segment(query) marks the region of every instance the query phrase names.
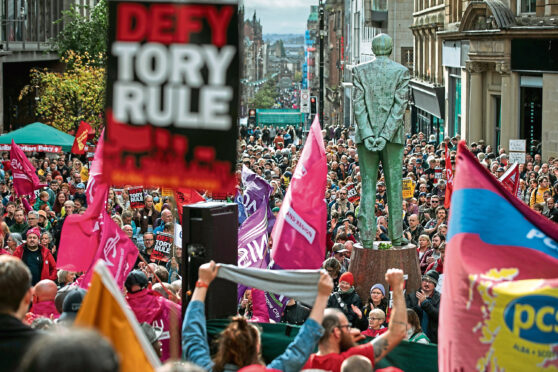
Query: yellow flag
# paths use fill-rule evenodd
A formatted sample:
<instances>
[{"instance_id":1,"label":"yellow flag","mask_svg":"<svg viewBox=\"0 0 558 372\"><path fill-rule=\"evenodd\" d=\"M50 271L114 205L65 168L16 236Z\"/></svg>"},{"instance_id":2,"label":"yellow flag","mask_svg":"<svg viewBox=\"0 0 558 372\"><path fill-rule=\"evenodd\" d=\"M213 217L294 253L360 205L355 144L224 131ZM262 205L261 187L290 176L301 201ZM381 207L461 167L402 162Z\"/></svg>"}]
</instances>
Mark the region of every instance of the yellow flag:
<instances>
[{"instance_id":1,"label":"yellow flag","mask_svg":"<svg viewBox=\"0 0 558 372\"><path fill-rule=\"evenodd\" d=\"M156 367L160 366L160 362L153 349L139 325L134 314L128 306L113 277L103 261L99 260L95 266L90 287L75 320L75 326L94 328L110 340L120 358L121 364L121 371L125 372L130 371L138 372L145 371L153 371Z\"/></svg>"}]
</instances>

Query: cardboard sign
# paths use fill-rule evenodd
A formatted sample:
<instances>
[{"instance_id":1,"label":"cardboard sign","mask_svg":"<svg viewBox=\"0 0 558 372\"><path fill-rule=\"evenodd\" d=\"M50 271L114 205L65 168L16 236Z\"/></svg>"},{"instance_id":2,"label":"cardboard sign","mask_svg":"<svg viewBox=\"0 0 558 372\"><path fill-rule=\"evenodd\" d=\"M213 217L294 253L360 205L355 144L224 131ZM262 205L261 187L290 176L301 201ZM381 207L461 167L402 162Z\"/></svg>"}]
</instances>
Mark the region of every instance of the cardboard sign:
<instances>
[{"instance_id":1,"label":"cardboard sign","mask_svg":"<svg viewBox=\"0 0 558 372\"><path fill-rule=\"evenodd\" d=\"M434 177L433 184L435 185L437 184L439 180L441 180L443 176L443 171L444 171L441 167L437 167L434 169L435 175L435 179Z\"/></svg>"},{"instance_id":2,"label":"cardboard sign","mask_svg":"<svg viewBox=\"0 0 558 372\"><path fill-rule=\"evenodd\" d=\"M508 155L508 159L510 163L515 163L522 164L526 163L526 153L524 152L509 152Z\"/></svg>"},{"instance_id":3,"label":"cardboard sign","mask_svg":"<svg viewBox=\"0 0 558 372\"><path fill-rule=\"evenodd\" d=\"M402 181L402 195L403 199L407 199L413 197L416 184L411 178L403 178Z\"/></svg>"},{"instance_id":4,"label":"cardboard sign","mask_svg":"<svg viewBox=\"0 0 558 372\"><path fill-rule=\"evenodd\" d=\"M153 251L150 257L151 261L159 261L168 262L172 254L173 240L173 235L165 233L159 233L156 237L155 245L154 246Z\"/></svg>"},{"instance_id":5,"label":"cardboard sign","mask_svg":"<svg viewBox=\"0 0 558 372\"><path fill-rule=\"evenodd\" d=\"M236 184L235 169L237 150L240 63L239 58L238 1L179 3L175 1L108 1L109 15L106 103L106 134L103 156L103 178L109 184L138 184L161 187L188 187L213 191L234 193Z\"/></svg>"},{"instance_id":6,"label":"cardboard sign","mask_svg":"<svg viewBox=\"0 0 558 372\"><path fill-rule=\"evenodd\" d=\"M347 197L350 202L353 203L360 200L360 196L358 193L354 183L351 183L346 186L347 193Z\"/></svg>"},{"instance_id":7,"label":"cardboard sign","mask_svg":"<svg viewBox=\"0 0 558 372\"><path fill-rule=\"evenodd\" d=\"M509 151L522 152L526 152L526 140L524 139L510 139L509 142Z\"/></svg>"},{"instance_id":8,"label":"cardboard sign","mask_svg":"<svg viewBox=\"0 0 558 372\"><path fill-rule=\"evenodd\" d=\"M130 188L128 192L129 193L130 201L130 205L132 209L140 209L144 207L145 206L144 201L144 192L143 188L139 187L135 188Z\"/></svg>"},{"instance_id":9,"label":"cardboard sign","mask_svg":"<svg viewBox=\"0 0 558 372\"><path fill-rule=\"evenodd\" d=\"M162 188L161 189L161 194L162 196L166 196L168 197L173 196L173 189L164 187Z\"/></svg>"}]
</instances>

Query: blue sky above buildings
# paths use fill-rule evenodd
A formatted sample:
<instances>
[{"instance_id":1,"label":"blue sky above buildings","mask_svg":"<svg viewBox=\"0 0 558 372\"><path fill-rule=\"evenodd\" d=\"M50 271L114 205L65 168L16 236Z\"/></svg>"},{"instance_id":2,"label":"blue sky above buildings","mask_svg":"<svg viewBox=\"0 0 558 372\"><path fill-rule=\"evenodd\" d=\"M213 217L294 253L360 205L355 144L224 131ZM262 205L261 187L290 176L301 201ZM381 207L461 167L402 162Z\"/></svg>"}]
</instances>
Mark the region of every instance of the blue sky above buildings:
<instances>
[{"instance_id":1,"label":"blue sky above buildings","mask_svg":"<svg viewBox=\"0 0 558 372\"><path fill-rule=\"evenodd\" d=\"M291 33L298 34L303 34L306 28L306 23L310 10L310 5L318 5L318 0L244 0L245 11L246 17L251 17L255 9L257 17L261 20L263 28L263 33L266 34L274 33L279 34L287 34Z\"/></svg>"}]
</instances>

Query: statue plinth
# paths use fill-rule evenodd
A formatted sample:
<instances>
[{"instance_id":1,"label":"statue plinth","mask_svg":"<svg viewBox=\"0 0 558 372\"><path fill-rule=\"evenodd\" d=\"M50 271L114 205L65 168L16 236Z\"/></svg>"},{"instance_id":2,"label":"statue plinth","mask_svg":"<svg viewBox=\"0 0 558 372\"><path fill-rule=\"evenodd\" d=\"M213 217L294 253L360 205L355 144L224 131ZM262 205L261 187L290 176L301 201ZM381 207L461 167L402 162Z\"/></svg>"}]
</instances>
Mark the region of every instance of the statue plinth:
<instances>
[{"instance_id":1,"label":"statue plinth","mask_svg":"<svg viewBox=\"0 0 558 372\"><path fill-rule=\"evenodd\" d=\"M364 303L369 297L369 293L371 286L377 283L383 284L387 292L389 289L385 277L386 271L391 268L398 268L403 270L404 274L408 276L406 282L406 292L414 292L420 288L422 278L416 249L413 244L384 250L363 248L360 244L356 244L353 248L349 270L353 274L355 283L355 288ZM375 248L381 243L390 243L388 242L374 242Z\"/></svg>"}]
</instances>

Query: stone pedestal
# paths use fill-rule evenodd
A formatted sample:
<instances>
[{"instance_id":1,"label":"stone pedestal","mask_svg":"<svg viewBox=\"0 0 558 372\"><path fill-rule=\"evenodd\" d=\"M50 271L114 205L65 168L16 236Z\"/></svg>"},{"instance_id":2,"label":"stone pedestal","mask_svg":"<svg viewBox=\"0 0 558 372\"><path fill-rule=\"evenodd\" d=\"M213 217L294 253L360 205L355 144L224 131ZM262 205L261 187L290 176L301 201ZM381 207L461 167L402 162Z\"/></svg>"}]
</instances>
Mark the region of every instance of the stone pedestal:
<instances>
[{"instance_id":1,"label":"stone pedestal","mask_svg":"<svg viewBox=\"0 0 558 372\"><path fill-rule=\"evenodd\" d=\"M403 270L404 274L408 275L406 286L406 292L413 292L419 289L421 284L421 275L418 258L415 246L411 244L400 248L394 248L387 250L367 249L362 247L360 244L356 244L353 249L349 270L353 274L355 282L355 288L364 304L368 298L371 286L376 283L380 283L384 285L386 292L389 290L385 277L386 271L390 268L398 268ZM382 242L375 242L375 247Z\"/></svg>"}]
</instances>

